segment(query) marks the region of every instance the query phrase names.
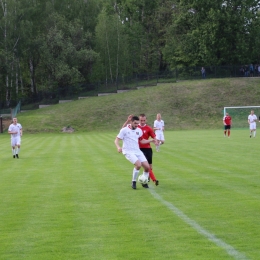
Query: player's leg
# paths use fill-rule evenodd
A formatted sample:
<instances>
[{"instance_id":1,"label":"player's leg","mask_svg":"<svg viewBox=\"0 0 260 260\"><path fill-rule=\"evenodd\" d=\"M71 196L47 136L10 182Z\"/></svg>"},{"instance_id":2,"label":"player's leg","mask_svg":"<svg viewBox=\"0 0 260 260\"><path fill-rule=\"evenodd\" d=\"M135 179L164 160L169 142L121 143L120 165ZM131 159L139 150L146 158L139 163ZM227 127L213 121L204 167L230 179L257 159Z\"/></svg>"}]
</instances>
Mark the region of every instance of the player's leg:
<instances>
[{"instance_id":1,"label":"player's leg","mask_svg":"<svg viewBox=\"0 0 260 260\"><path fill-rule=\"evenodd\" d=\"M17 137L16 146L16 152L15 150L16 154L16 157L19 158L18 153L19 155L21 141L20 137Z\"/></svg>"},{"instance_id":2,"label":"player's leg","mask_svg":"<svg viewBox=\"0 0 260 260\"><path fill-rule=\"evenodd\" d=\"M152 148L148 148L150 149L146 149L146 151L145 155L149 164L150 168L149 172L149 176L155 184L156 186L160 183L159 182L156 178L153 172L152 163L153 152Z\"/></svg>"},{"instance_id":3,"label":"player's leg","mask_svg":"<svg viewBox=\"0 0 260 260\"><path fill-rule=\"evenodd\" d=\"M145 156L141 150L140 149L140 153L137 154L137 156L139 160L140 161L143 168L144 169L143 174L145 177L146 178L148 179L149 177L149 173L150 167L148 162ZM148 184L143 184L141 185L145 188L149 188Z\"/></svg>"},{"instance_id":4,"label":"player's leg","mask_svg":"<svg viewBox=\"0 0 260 260\"><path fill-rule=\"evenodd\" d=\"M161 145L163 145L165 141L164 137L164 133L162 132L161 131L159 141L159 145L158 152L159 150Z\"/></svg>"},{"instance_id":5,"label":"player's leg","mask_svg":"<svg viewBox=\"0 0 260 260\"><path fill-rule=\"evenodd\" d=\"M139 173L141 166L141 162L140 162L135 154L125 154L126 159L130 161L133 165L134 163L134 168L132 174L132 185L131 185L133 189L136 189L136 181L139 174Z\"/></svg>"},{"instance_id":6,"label":"player's leg","mask_svg":"<svg viewBox=\"0 0 260 260\"><path fill-rule=\"evenodd\" d=\"M156 134L156 138L158 142L156 145L156 151L159 152L160 140L160 136L158 132Z\"/></svg>"},{"instance_id":7,"label":"player's leg","mask_svg":"<svg viewBox=\"0 0 260 260\"><path fill-rule=\"evenodd\" d=\"M16 147L15 143L16 143L14 138L11 138L11 142L12 152L13 158L15 158L15 145Z\"/></svg>"},{"instance_id":8,"label":"player's leg","mask_svg":"<svg viewBox=\"0 0 260 260\"><path fill-rule=\"evenodd\" d=\"M230 128L231 128L229 124L228 129L228 137L230 137Z\"/></svg>"},{"instance_id":9,"label":"player's leg","mask_svg":"<svg viewBox=\"0 0 260 260\"><path fill-rule=\"evenodd\" d=\"M256 129L254 129L253 132L253 137L256 137Z\"/></svg>"}]
</instances>

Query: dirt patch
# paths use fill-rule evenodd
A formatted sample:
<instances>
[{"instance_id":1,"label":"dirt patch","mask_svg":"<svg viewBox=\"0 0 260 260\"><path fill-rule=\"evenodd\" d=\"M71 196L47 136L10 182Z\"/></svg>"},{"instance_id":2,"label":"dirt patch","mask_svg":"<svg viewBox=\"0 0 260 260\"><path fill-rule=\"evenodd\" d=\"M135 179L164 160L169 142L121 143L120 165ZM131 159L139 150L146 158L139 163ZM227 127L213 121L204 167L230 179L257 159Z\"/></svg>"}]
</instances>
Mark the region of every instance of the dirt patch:
<instances>
[{"instance_id":1,"label":"dirt patch","mask_svg":"<svg viewBox=\"0 0 260 260\"><path fill-rule=\"evenodd\" d=\"M62 132L69 133L71 133L75 131L72 127L63 127L62 130Z\"/></svg>"}]
</instances>

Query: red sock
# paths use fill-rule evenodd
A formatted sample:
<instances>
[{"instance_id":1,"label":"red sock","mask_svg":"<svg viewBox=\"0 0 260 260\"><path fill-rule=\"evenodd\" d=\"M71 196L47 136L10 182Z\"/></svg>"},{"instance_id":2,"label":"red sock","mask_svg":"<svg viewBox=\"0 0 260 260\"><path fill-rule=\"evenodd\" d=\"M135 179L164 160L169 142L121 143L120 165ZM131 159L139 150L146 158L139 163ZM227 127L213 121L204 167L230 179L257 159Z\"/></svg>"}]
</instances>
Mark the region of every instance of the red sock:
<instances>
[{"instance_id":1,"label":"red sock","mask_svg":"<svg viewBox=\"0 0 260 260\"><path fill-rule=\"evenodd\" d=\"M230 131L228 129L228 136L230 136Z\"/></svg>"},{"instance_id":2,"label":"red sock","mask_svg":"<svg viewBox=\"0 0 260 260\"><path fill-rule=\"evenodd\" d=\"M154 174L152 170L153 169L150 169L149 174L149 175L152 180L152 181L156 181L155 175Z\"/></svg>"}]
</instances>

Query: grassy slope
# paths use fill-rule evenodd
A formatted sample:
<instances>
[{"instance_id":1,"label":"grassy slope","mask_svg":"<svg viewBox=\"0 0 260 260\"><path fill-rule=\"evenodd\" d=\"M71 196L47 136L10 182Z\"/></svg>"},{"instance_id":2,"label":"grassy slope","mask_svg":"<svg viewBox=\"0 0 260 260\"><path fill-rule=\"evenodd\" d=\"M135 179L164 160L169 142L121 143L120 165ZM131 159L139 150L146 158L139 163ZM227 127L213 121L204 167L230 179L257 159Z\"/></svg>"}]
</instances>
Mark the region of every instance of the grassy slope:
<instances>
[{"instance_id":1,"label":"grassy slope","mask_svg":"<svg viewBox=\"0 0 260 260\"><path fill-rule=\"evenodd\" d=\"M19 120L27 132L37 132L41 131L50 132L59 132L65 126L71 126L77 131L90 131L97 130L101 131L114 130L118 129L126 119L127 115L131 113L135 114L144 113L148 116L149 122L151 125L159 111L165 121L167 130L180 129L218 128L222 126L223 106L259 105L259 101L260 87L259 89L260 78L234 78L232 79L217 79L186 81L176 83L162 84L158 86L136 90L130 92L99 97L92 97L85 99L68 103L60 104L34 111L27 112L19 115Z\"/></svg>"}]
</instances>

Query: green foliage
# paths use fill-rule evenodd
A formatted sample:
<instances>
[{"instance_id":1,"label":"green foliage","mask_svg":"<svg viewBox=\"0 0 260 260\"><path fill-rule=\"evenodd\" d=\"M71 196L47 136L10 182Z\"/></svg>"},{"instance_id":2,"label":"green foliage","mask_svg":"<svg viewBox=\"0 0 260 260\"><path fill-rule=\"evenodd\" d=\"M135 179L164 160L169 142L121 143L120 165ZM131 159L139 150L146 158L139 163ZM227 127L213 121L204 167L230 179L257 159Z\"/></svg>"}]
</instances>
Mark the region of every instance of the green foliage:
<instances>
[{"instance_id":1,"label":"green foliage","mask_svg":"<svg viewBox=\"0 0 260 260\"><path fill-rule=\"evenodd\" d=\"M235 1L237 2L230 1L223 3L223 1L192 1L179 1L174 8L174 12L173 23L168 29L167 43L164 51L168 61L174 66L179 65L192 65L201 64L206 65L235 64L248 63L255 59L251 52L254 48L259 48L249 40L255 29L255 25L259 19L255 11L258 5L258 1Z\"/></svg>"},{"instance_id":2,"label":"green foliage","mask_svg":"<svg viewBox=\"0 0 260 260\"><path fill-rule=\"evenodd\" d=\"M116 130L120 128L128 115L144 113L148 116L148 124L152 124L155 119L157 113L160 112L166 123L166 130L187 129L211 129L222 128L223 108L226 106L249 106L258 103L259 85L260 78L240 78L236 79L215 79L201 80L181 81L176 83L162 84L158 86L143 88L123 93L97 97L97 96L62 104L58 104L34 111L19 114L19 119L23 124L24 131L35 132L59 132L62 127L70 124L77 132L92 131L99 131ZM247 121L245 121L245 129L247 126Z\"/></svg>"},{"instance_id":3,"label":"green foliage","mask_svg":"<svg viewBox=\"0 0 260 260\"><path fill-rule=\"evenodd\" d=\"M105 81L107 85L112 84L116 87L119 77L126 81L135 74L148 74L166 71L177 67L198 66L237 65L252 63L256 64L260 63L259 48L260 33L259 4L256 0L221 1L167 0L82 0L75 1L62 0L1 0L0 26L1 30L0 47L0 105L15 102L22 97L34 97L43 93L47 96L49 91L56 91L60 86L64 95L68 94L67 88L76 88L71 92L77 92L77 86L80 82Z\"/></svg>"}]
</instances>

